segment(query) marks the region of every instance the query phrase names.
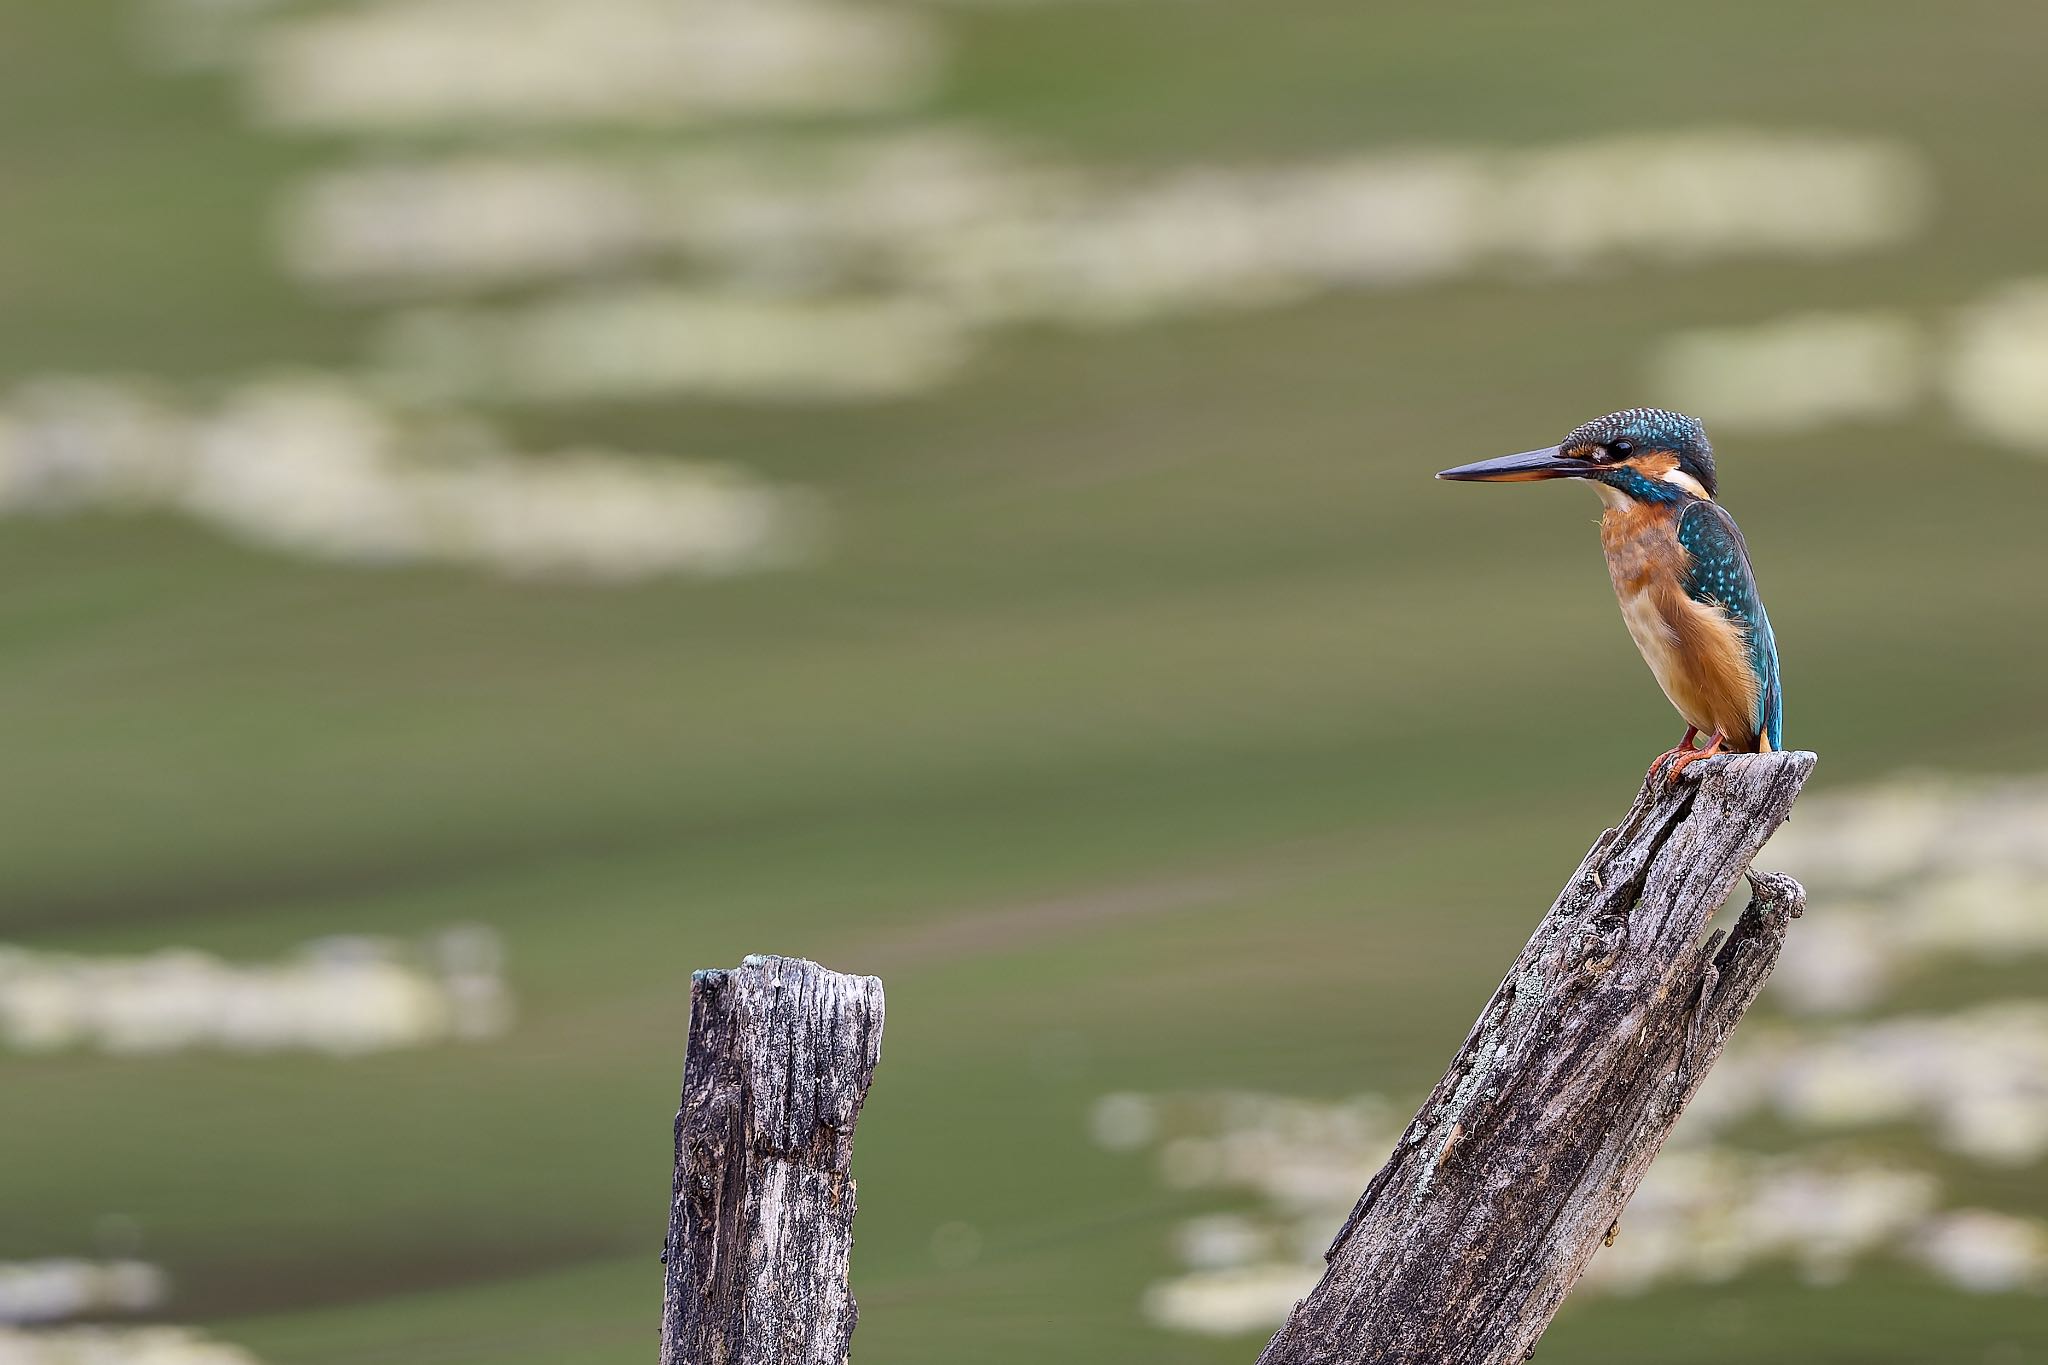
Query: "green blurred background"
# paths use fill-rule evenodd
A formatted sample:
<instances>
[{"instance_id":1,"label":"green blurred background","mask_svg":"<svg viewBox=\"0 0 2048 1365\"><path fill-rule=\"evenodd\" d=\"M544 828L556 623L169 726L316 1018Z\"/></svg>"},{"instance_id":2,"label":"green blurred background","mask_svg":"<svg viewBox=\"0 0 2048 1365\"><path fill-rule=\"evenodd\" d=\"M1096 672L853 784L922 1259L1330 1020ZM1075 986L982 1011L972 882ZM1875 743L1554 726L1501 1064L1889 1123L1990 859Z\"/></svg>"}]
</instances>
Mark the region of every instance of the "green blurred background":
<instances>
[{"instance_id":1,"label":"green blurred background","mask_svg":"<svg viewBox=\"0 0 2048 1365\"><path fill-rule=\"evenodd\" d=\"M1169 1335L1138 1311L1145 1285L1175 1270L1168 1230L1202 1203L1088 1139L1099 1094L1226 1087L1413 1101L1426 1091L1558 883L1679 728L1618 625L1582 493L1439 486L1435 468L1546 442L1600 411L1647 402L1645 360L1671 333L1813 310L1887 309L1930 321L2048 263L2048 181L2038 165L2048 13L2027 4L1364 6L1324 0L1113 0L915 7L945 46L936 86L912 107L794 121L794 134L945 121L1121 175L1437 145L1512 150L1597 136L1731 126L1886 139L1921 159L1934 191L1924 229L1881 249L1624 265L1566 274L1504 269L1093 329L1048 323L993 330L949 381L869 402L694 396L470 404L521 450L586 445L714 459L815 497L829 530L793 568L600 584L508 578L461 564L358 567L250 545L161 510L14 516L0 527L0 934L31 949L134 955L176 945L257 961L338 932L413 940L467 922L501 935L517 1022L498 1038L357 1056L0 1054L0 1258L92 1254L115 1216L176 1285L165 1314L276 1362L650 1361L689 971L773 950L886 979L886 1055L859 1138L858 1360L1248 1362L1260 1338ZM435 154L451 136L278 130L251 116L232 64L173 71L150 57L143 6L116 0L0 4L0 387L59 373L136 377L199 407L253 373L362 366L380 313L301 282L280 264L275 207L297 179L393 148ZM1726 500L1748 532L1786 663L1789 741L1822 754L1815 794L1911 769L2022 774L2045 768L2043 460L1976 434L1933 399L1879 419L1717 433ZM2048 1360L2041 1298L1971 1295L1883 1262L1823 1289L1776 1271L1569 1305L1543 1356L1585 1362ZM578 146L719 138L708 123L572 132ZM2040 1167L2001 1177L2007 1208L2048 1215ZM935 1229L974 1228L976 1255L939 1254ZM1928 998L1970 1000L1967 972Z\"/></svg>"}]
</instances>

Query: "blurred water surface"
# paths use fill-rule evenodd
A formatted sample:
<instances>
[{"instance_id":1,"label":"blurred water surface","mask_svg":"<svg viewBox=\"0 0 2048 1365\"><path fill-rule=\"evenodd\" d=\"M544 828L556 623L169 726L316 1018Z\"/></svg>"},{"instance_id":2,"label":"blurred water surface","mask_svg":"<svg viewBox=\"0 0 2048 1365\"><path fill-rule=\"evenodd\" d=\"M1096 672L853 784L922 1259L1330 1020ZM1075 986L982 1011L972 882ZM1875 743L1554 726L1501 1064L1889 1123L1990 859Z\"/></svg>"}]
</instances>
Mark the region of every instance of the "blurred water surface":
<instances>
[{"instance_id":1,"label":"blurred water surface","mask_svg":"<svg viewBox=\"0 0 2048 1365\"><path fill-rule=\"evenodd\" d=\"M2048 182L2031 173L2048 17L2010 4L1461 7L1176 0L0 0L0 830L0 1359L203 1365L647 1360L689 971L767 950L886 977L889 1045L859 1143L858 1354L879 1361L1246 1361L1553 892L1677 727L1616 622L1581 492L1444 488L1431 470L1545 442L1597 412L1646 402L1705 418L1782 640L1793 742L1824 756L1807 803L1766 859L1808 878L1813 902L1766 1002L1544 1349L1581 1362L2048 1362L2048 911L2042 862L2048 467Z\"/></svg>"}]
</instances>

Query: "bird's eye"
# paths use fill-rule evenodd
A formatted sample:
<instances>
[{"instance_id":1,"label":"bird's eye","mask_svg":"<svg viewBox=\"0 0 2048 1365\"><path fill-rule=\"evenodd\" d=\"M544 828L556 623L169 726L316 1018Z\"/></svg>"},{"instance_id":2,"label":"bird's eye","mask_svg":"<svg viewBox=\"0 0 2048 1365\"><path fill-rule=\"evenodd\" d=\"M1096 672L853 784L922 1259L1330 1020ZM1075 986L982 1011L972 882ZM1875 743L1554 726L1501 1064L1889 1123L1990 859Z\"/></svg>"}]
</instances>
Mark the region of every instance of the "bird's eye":
<instances>
[{"instance_id":1,"label":"bird's eye","mask_svg":"<svg viewBox=\"0 0 2048 1365\"><path fill-rule=\"evenodd\" d=\"M1626 458L1633 453L1634 447L1632 442L1626 439L1621 439L1611 443L1608 449L1613 458L1620 459Z\"/></svg>"}]
</instances>

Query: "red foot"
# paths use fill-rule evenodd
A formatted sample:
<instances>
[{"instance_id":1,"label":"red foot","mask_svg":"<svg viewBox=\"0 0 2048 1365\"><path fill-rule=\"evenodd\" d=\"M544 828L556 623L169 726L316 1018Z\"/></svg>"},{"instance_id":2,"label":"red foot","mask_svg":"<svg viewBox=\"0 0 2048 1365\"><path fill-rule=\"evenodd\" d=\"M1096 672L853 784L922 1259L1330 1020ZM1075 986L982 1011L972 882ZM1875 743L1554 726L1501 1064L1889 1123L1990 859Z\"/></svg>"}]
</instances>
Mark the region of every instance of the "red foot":
<instances>
[{"instance_id":1,"label":"red foot","mask_svg":"<svg viewBox=\"0 0 2048 1365\"><path fill-rule=\"evenodd\" d=\"M1691 752L1698 733L1697 728L1689 725L1684 737L1678 745L1657 756L1650 765L1646 778L1654 776L1660 766L1677 759L1680 755Z\"/></svg>"},{"instance_id":2,"label":"red foot","mask_svg":"<svg viewBox=\"0 0 2048 1365\"><path fill-rule=\"evenodd\" d=\"M1722 732L1717 731L1704 748L1689 750L1674 758L1666 774L1666 782L1675 783L1680 773L1692 763L1700 759L1722 752L1725 738Z\"/></svg>"}]
</instances>

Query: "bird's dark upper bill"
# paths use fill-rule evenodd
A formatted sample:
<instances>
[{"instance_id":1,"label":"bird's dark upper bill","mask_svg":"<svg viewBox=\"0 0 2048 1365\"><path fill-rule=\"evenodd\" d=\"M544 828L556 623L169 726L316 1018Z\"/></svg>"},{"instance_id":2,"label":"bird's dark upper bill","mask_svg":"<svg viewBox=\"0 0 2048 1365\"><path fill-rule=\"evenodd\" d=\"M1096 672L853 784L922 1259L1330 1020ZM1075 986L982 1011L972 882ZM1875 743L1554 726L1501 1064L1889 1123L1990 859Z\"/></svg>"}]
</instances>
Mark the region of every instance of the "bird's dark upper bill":
<instances>
[{"instance_id":1,"label":"bird's dark upper bill","mask_svg":"<svg viewBox=\"0 0 2048 1365\"><path fill-rule=\"evenodd\" d=\"M1562 457L1560 447L1551 447L1463 465L1439 472L1435 478L1456 481L1532 481L1581 475L1587 471L1586 461Z\"/></svg>"}]
</instances>

